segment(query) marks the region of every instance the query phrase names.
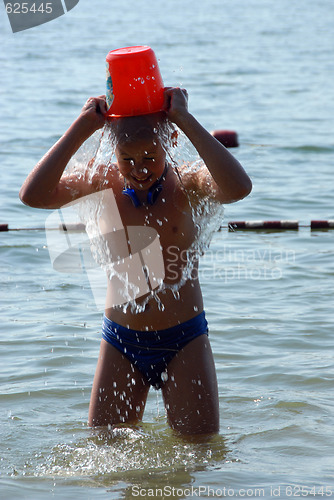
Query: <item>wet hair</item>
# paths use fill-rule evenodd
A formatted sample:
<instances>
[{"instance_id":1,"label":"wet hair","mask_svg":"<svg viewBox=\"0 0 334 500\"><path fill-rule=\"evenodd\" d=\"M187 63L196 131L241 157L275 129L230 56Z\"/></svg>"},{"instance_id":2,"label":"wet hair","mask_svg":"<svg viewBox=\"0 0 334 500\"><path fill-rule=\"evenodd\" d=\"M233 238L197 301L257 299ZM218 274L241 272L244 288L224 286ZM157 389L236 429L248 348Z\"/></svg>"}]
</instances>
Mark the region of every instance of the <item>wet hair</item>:
<instances>
[{"instance_id":1,"label":"wet hair","mask_svg":"<svg viewBox=\"0 0 334 500\"><path fill-rule=\"evenodd\" d=\"M114 130L116 142L117 145L129 143L144 139L157 139L164 149L168 148L172 143L173 134L175 130L171 122L169 121L165 112L160 112L158 113L129 117L121 117L116 120L114 124Z\"/></svg>"}]
</instances>

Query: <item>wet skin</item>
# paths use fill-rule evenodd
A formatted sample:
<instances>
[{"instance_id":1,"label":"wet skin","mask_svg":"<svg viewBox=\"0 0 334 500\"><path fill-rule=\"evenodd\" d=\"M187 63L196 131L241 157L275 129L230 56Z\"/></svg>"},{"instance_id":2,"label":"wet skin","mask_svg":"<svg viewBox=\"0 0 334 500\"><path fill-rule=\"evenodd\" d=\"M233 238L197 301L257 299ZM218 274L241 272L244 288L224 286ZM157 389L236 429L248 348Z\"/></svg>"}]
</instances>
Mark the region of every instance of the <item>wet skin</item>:
<instances>
[{"instance_id":1,"label":"wet skin","mask_svg":"<svg viewBox=\"0 0 334 500\"><path fill-rule=\"evenodd\" d=\"M149 227L159 234L165 269L164 284L178 284L185 264L184 256L198 235L192 216L192 206L196 208L206 196L220 203L232 203L248 195L251 189L251 181L240 164L196 119L188 110L188 97L185 89L166 87L165 92L164 117L180 128L195 148L203 163L200 169L190 171L178 166L179 176L171 165L163 181L163 190L153 206L146 204L147 191L162 174L166 163L165 151L154 130L161 122L162 114L117 120L110 125L115 126L117 141L116 164L95 166L94 157L83 176L67 174L65 170L70 159L93 133L105 125L106 102L105 95L88 99L79 116L60 139L43 157L29 174L20 191L20 198L27 205L38 208L57 209L79 198L104 190L112 189L124 227L133 226ZM212 353L207 335L200 335L178 352L167 367L167 378L161 386L168 420L172 428L184 434L218 433L219 425L217 383ZM89 425L94 426L136 422L142 417L149 385L135 366L110 344L102 340L89 409ZM156 298L151 298L144 309L137 314L129 308L107 306L105 312L108 317L120 324L140 331L147 329L164 329L184 322L203 311L202 296L196 272L180 289L177 298L169 289L159 291L160 306ZM134 188L142 204L136 209L129 198L123 195L124 181ZM105 205L100 223L112 226L113 212ZM112 303L112 287L108 286L106 305ZM90 168L94 165L93 176Z\"/></svg>"}]
</instances>

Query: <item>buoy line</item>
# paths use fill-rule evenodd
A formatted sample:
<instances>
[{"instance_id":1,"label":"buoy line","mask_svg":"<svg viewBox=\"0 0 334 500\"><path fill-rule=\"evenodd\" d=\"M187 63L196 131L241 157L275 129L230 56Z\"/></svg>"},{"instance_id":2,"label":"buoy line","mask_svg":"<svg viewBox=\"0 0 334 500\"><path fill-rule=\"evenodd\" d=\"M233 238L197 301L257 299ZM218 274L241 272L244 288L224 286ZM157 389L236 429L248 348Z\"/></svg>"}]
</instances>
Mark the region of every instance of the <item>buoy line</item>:
<instances>
[{"instance_id":1,"label":"buoy line","mask_svg":"<svg viewBox=\"0 0 334 500\"><path fill-rule=\"evenodd\" d=\"M231 232L242 230L297 230L300 228L310 228L311 230L324 229L334 229L334 220L312 220L307 224L300 224L298 220L276 220L272 221L232 221L228 222L224 225L220 226L220 229L227 229ZM50 231L48 230L57 231L55 230L66 232L85 232L85 226L83 223L63 224L52 228L38 227L24 227L12 228L7 224L5 223L0 225L0 232L21 231Z\"/></svg>"}]
</instances>

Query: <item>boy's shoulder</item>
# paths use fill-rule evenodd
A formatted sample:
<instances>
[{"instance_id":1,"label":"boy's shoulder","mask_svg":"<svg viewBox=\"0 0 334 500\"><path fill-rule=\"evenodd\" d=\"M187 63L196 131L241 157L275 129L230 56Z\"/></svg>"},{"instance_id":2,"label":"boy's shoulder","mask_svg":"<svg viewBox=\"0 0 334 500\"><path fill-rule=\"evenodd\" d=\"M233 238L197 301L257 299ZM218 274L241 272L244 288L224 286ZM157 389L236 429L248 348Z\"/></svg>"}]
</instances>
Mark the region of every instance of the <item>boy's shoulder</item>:
<instances>
[{"instance_id":1,"label":"boy's shoulder","mask_svg":"<svg viewBox=\"0 0 334 500\"><path fill-rule=\"evenodd\" d=\"M117 187L122 185L122 180L116 164L112 163L107 164L100 164L96 165L94 164L87 170L86 175L86 181L90 182L94 191L99 191L104 189L113 188Z\"/></svg>"},{"instance_id":2,"label":"boy's shoulder","mask_svg":"<svg viewBox=\"0 0 334 500\"><path fill-rule=\"evenodd\" d=\"M217 187L211 175L203 161L199 161L187 164L185 163L178 167L178 174L181 185L192 199L193 203L198 203L203 198L214 198Z\"/></svg>"}]
</instances>

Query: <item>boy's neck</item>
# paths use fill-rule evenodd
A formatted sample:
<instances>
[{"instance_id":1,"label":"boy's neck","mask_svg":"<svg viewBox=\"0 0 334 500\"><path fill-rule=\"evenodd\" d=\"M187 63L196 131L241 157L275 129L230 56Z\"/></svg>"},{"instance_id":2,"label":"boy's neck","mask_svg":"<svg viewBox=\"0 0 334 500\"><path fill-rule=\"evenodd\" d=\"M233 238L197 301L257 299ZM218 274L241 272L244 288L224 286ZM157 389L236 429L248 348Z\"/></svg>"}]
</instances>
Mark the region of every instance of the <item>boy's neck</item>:
<instances>
[{"instance_id":1,"label":"boy's neck","mask_svg":"<svg viewBox=\"0 0 334 500\"><path fill-rule=\"evenodd\" d=\"M159 195L163 188L163 184L162 184L166 177L168 169L168 163L166 162L164 170L161 176L154 183L149 189L145 190L136 190L131 186L128 185L125 180L125 185L122 193L130 198L134 206L137 208L144 205L153 205L156 201Z\"/></svg>"}]
</instances>

